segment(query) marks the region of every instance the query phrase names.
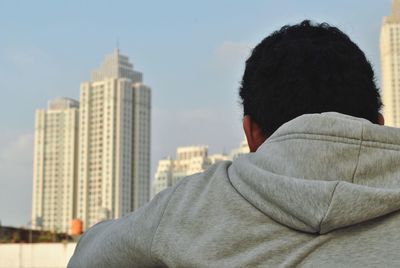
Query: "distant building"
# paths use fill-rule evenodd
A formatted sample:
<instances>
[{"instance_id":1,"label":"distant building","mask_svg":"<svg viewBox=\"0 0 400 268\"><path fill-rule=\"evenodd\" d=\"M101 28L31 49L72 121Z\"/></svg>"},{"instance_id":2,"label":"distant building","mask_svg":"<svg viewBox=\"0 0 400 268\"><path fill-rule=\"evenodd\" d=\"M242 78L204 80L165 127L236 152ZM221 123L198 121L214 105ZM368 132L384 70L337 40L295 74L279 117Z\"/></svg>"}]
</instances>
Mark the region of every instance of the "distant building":
<instances>
[{"instance_id":1,"label":"distant building","mask_svg":"<svg viewBox=\"0 0 400 268\"><path fill-rule=\"evenodd\" d=\"M199 146L177 147L176 160L174 160L170 157L159 161L158 167L155 176L153 186L153 196L165 189L176 184L180 180L185 177L193 174L205 171L211 165L221 161L232 160L242 154L249 152L249 149L245 140L241 144L239 148L232 150L229 155L223 154L208 155L208 147L203 145Z\"/></svg>"},{"instance_id":2,"label":"distant building","mask_svg":"<svg viewBox=\"0 0 400 268\"><path fill-rule=\"evenodd\" d=\"M208 146L198 146L178 147L176 154L176 160L174 160L170 157L159 161L159 164L156 172L154 184L154 188L153 192L155 194L172 185L174 185L182 178L202 171L209 166L208 155Z\"/></svg>"},{"instance_id":3,"label":"distant building","mask_svg":"<svg viewBox=\"0 0 400 268\"><path fill-rule=\"evenodd\" d=\"M112 54L107 56L100 68L92 73L91 81L82 83L80 98L81 103L80 116L79 160L78 181L77 217L83 221L83 228L86 229L101 220L120 217L138 208L148 202L150 193L150 126L151 104L151 89L142 83L142 74L134 70L127 56L121 55L118 49Z\"/></svg>"},{"instance_id":4,"label":"distant building","mask_svg":"<svg viewBox=\"0 0 400 268\"><path fill-rule=\"evenodd\" d=\"M71 219L75 218L75 208L76 204L75 199L77 173L78 131L78 118L79 102L68 98L61 98L48 102L48 110L42 109L36 110L34 153L32 209L32 227L36 229L41 229L62 232L68 232Z\"/></svg>"},{"instance_id":5,"label":"distant building","mask_svg":"<svg viewBox=\"0 0 400 268\"><path fill-rule=\"evenodd\" d=\"M400 127L400 60L399 62L400 54L400 0L393 0L392 9L392 15L384 17L381 29L380 44L381 57L382 83L383 109L385 120L385 125L391 126Z\"/></svg>"},{"instance_id":6,"label":"distant building","mask_svg":"<svg viewBox=\"0 0 400 268\"><path fill-rule=\"evenodd\" d=\"M239 156L243 154L249 153L250 152L248 144L246 138L239 144L241 145L237 148L232 150L229 156L231 160L233 160L237 158Z\"/></svg>"},{"instance_id":7,"label":"distant building","mask_svg":"<svg viewBox=\"0 0 400 268\"><path fill-rule=\"evenodd\" d=\"M155 175L155 179L153 184L153 188L152 195L154 195L172 185L172 181L174 170L174 166L175 160L174 160L169 156L165 158L167 159L163 159L158 162L158 165L157 170Z\"/></svg>"}]
</instances>

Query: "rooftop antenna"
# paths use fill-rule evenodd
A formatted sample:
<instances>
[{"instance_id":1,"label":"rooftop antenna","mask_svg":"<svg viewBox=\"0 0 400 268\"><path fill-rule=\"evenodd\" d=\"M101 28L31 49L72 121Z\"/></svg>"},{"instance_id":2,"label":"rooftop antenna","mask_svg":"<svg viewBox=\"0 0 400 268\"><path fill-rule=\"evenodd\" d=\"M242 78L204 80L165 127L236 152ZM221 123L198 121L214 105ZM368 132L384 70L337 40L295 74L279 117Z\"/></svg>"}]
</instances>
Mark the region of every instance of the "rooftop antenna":
<instances>
[{"instance_id":1,"label":"rooftop antenna","mask_svg":"<svg viewBox=\"0 0 400 268\"><path fill-rule=\"evenodd\" d=\"M119 45L119 41L118 36L116 42L116 46L117 54L121 53L120 52Z\"/></svg>"}]
</instances>

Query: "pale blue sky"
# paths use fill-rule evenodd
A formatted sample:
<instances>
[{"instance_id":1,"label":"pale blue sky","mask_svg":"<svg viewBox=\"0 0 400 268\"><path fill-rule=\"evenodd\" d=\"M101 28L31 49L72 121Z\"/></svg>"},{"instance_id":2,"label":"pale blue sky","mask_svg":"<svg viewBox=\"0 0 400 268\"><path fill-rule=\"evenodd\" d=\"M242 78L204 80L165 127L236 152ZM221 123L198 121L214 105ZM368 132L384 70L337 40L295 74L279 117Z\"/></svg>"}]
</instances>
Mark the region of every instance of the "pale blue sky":
<instances>
[{"instance_id":1,"label":"pale blue sky","mask_svg":"<svg viewBox=\"0 0 400 268\"><path fill-rule=\"evenodd\" d=\"M227 151L239 145L242 138L240 111L237 94L244 61L252 47L268 34L286 24L296 23L306 18L321 22L325 21L342 29L363 49L374 66L378 80L380 76L379 61L379 33L382 17L390 13L390 0L345 0L327 1L299 0L265 1L91 1L26 1L0 1L0 92L1 96L0 115L0 219L3 225L24 225L30 220L32 173L32 151L34 110L46 106L48 100L61 96L78 98L80 83L89 79L90 71L98 67L106 54L113 52L118 38L122 53L129 56L136 69L144 73L144 82L152 88L153 100L152 171L160 158L169 154L174 155L176 146L195 144L209 144L211 152Z\"/></svg>"}]
</instances>

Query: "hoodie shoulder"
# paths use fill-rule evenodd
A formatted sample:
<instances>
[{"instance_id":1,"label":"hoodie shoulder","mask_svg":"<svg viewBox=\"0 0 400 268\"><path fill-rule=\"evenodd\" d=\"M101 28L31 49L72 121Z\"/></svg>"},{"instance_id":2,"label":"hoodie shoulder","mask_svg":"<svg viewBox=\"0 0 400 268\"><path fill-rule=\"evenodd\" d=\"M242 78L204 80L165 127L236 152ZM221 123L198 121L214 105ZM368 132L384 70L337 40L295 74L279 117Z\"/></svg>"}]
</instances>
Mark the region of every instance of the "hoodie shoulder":
<instances>
[{"instance_id":1,"label":"hoodie shoulder","mask_svg":"<svg viewBox=\"0 0 400 268\"><path fill-rule=\"evenodd\" d=\"M74 253L69 262L68 268L79 267L94 267L98 268L105 267L162 267L162 263L157 259L152 256L151 248L153 243L154 235L157 231L158 227L168 203L177 187L167 189L160 193L149 203L134 212L130 213L119 219L104 221L93 226L88 230L84 234L80 239Z\"/></svg>"}]
</instances>

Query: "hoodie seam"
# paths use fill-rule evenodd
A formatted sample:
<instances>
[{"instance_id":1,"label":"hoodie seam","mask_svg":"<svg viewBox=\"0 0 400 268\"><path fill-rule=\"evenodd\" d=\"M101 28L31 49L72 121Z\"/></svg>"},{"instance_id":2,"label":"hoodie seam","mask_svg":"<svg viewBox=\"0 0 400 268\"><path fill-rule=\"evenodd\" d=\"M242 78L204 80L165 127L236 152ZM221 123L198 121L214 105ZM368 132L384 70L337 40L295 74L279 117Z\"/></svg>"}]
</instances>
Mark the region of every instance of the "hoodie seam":
<instances>
[{"instance_id":1,"label":"hoodie seam","mask_svg":"<svg viewBox=\"0 0 400 268\"><path fill-rule=\"evenodd\" d=\"M352 141L358 141L358 139L344 138L339 137L335 136L322 135L308 134L302 134L304 136L298 136L301 135L301 134L295 133L294 135L290 134L286 136L271 140L267 141L270 143L275 143L290 140L315 140L327 142L341 143L346 144L354 145L358 145L359 143ZM326 137L335 138L337 139L330 139ZM310 137L310 136L314 136L315 137Z\"/></svg>"},{"instance_id":2,"label":"hoodie seam","mask_svg":"<svg viewBox=\"0 0 400 268\"><path fill-rule=\"evenodd\" d=\"M269 138L269 142L273 142L278 141L289 139L294 139L290 136L312 136L323 137L327 137L345 140L357 141L358 139L359 138L345 137L336 135L317 133L297 132L291 132L286 134L285 134L274 137L273 136L270 140ZM295 140L298 137L294 137ZM302 137L300 138L304 138L306 137Z\"/></svg>"},{"instance_id":3,"label":"hoodie seam","mask_svg":"<svg viewBox=\"0 0 400 268\"><path fill-rule=\"evenodd\" d=\"M291 138L287 138L276 140L270 140L269 143L273 143L291 140L305 140L316 141L327 142L338 143L345 144L354 145L356 146L361 144L359 143L355 143L343 141L318 138L313 138L307 137L309 138L303 137L289 137ZM382 143L374 141L362 140L363 144L361 146L368 148L377 148L377 149L393 151L398 152L400 151L400 148L398 149L391 148L379 146L378 145L366 144L367 142L376 143L384 145L392 145L398 147L400 147L398 144L386 143ZM330 137L334 137L336 136L332 136ZM358 139L353 139L356 140Z\"/></svg>"},{"instance_id":4,"label":"hoodie seam","mask_svg":"<svg viewBox=\"0 0 400 268\"><path fill-rule=\"evenodd\" d=\"M271 143L289 140L293 139L316 140L326 141L337 142L348 144L360 144L356 142L351 142L354 141L358 141L361 139L357 138L345 137L333 135L325 134L309 133L297 132L293 132L288 134L287 134L276 137L270 138L272 139L267 140L267 142ZM397 147L400 149L400 144L396 143L385 142L373 140L361 140L364 142L369 142L384 145L391 145ZM365 146L370 147L383 148L376 145L363 145ZM396 149L382 148L385 149L394 150ZM362 125L362 129L364 128L363 124L360 125ZM328 137L331 138L335 138L333 139L328 139Z\"/></svg>"},{"instance_id":5,"label":"hoodie seam","mask_svg":"<svg viewBox=\"0 0 400 268\"><path fill-rule=\"evenodd\" d=\"M352 175L352 179L351 182L354 183L354 181L355 175L359 165L360 159L361 150L363 142L363 134L364 128L363 124L361 124L361 128L360 139L359 148L357 157L357 161Z\"/></svg>"},{"instance_id":6,"label":"hoodie seam","mask_svg":"<svg viewBox=\"0 0 400 268\"><path fill-rule=\"evenodd\" d=\"M329 204L324 216L321 220L319 226L319 232L321 235L321 228L323 223L326 219L329 211L332 205L333 198L338 185L339 185L340 182L337 182L334 187L329 201Z\"/></svg>"}]
</instances>

